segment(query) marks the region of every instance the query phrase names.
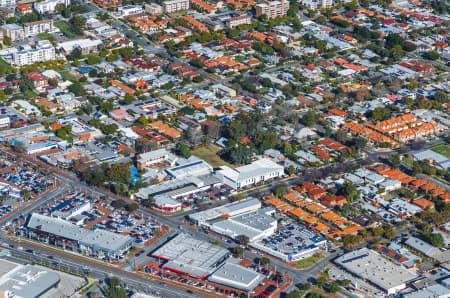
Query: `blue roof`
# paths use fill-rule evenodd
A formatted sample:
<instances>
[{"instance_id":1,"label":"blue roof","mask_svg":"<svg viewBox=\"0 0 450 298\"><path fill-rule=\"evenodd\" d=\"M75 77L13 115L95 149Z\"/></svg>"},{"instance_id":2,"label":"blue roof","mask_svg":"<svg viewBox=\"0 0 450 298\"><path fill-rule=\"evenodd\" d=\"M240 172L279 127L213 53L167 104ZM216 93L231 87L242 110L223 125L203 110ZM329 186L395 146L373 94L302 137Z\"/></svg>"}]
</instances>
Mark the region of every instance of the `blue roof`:
<instances>
[{"instance_id":1,"label":"blue roof","mask_svg":"<svg viewBox=\"0 0 450 298\"><path fill-rule=\"evenodd\" d=\"M85 66L87 67L82 67L78 68L78 70L77 71L83 74L89 73L90 71L95 70L96 70L96 68L89 66Z\"/></svg>"}]
</instances>

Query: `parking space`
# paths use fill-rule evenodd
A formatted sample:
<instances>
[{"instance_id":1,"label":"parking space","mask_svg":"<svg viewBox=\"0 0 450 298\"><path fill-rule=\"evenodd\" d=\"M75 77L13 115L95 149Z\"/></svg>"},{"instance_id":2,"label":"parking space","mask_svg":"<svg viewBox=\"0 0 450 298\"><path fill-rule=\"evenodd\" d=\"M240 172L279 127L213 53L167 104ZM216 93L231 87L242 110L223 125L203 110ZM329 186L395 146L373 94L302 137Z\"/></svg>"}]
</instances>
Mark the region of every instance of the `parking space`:
<instances>
[{"instance_id":1,"label":"parking space","mask_svg":"<svg viewBox=\"0 0 450 298\"><path fill-rule=\"evenodd\" d=\"M116 209L107 202L80 192L71 192L66 194L49 205L40 209L38 213L59 217L69 221L86 229L93 230L105 230L119 234L130 236L134 241L134 245L142 245L151 240L157 232L156 231L161 229L161 225L152 220L143 217L133 212L129 212L122 209Z\"/></svg>"},{"instance_id":2,"label":"parking space","mask_svg":"<svg viewBox=\"0 0 450 298\"><path fill-rule=\"evenodd\" d=\"M12 165L3 168L0 172L0 176L1 180L11 185L14 185L18 187L22 190L23 195L24 191L28 192L31 197L36 197L47 191L49 187L53 185L53 181L41 174L35 172L27 168L14 165Z\"/></svg>"}]
</instances>

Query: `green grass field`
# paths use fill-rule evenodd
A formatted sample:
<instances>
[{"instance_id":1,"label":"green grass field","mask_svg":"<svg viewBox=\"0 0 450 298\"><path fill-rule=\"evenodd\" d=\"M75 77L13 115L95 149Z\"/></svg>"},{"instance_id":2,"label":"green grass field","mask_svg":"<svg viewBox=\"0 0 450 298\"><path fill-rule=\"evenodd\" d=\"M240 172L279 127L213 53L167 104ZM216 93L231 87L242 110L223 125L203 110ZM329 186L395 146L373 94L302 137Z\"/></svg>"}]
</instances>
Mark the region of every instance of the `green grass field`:
<instances>
[{"instance_id":1,"label":"green grass field","mask_svg":"<svg viewBox=\"0 0 450 298\"><path fill-rule=\"evenodd\" d=\"M200 147L192 151L192 154L204 160L210 164L214 168L225 165L230 167L234 167L232 165L226 162L220 158L217 154L221 149L219 147L212 144L208 144L210 145Z\"/></svg>"},{"instance_id":2,"label":"green grass field","mask_svg":"<svg viewBox=\"0 0 450 298\"><path fill-rule=\"evenodd\" d=\"M45 32L44 33L40 33L36 35L39 39L44 40L48 40L52 42L56 39L55 38L52 34Z\"/></svg>"},{"instance_id":3,"label":"green grass field","mask_svg":"<svg viewBox=\"0 0 450 298\"><path fill-rule=\"evenodd\" d=\"M301 260L297 261L297 265L303 268L308 268L312 266L324 258L324 255L320 254L321 255L316 255L316 254L312 256Z\"/></svg>"},{"instance_id":4,"label":"green grass field","mask_svg":"<svg viewBox=\"0 0 450 298\"><path fill-rule=\"evenodd\" d=\"M440 145L436 147L431 150L442 155L448 158L450 158L450 145Z\"/></svg>"},{"instance_id":5,"label":"green grass field","mask_svg":"<svg viewBox=\"0 0 450 298\"><path fill-rule=\"evenodd\" d=\"M55 20L54 23L55 27L59 28L64 35L65 35L69 38L74 38L79 36L75 34L71 31L70 30L70 25L65 22L61 20Z\"/></svg>"},{"instance_id":6,"label":"green grass field","mask_svg":"<svg viewBox=\"0 0 450 298\"><path fill-rule=\"evenodd\" d=\"M0 59L0 64L5 66L7 68L5 69L10 69L11 67L11 65L1 58Z\"/></svg>"}]
</instances>

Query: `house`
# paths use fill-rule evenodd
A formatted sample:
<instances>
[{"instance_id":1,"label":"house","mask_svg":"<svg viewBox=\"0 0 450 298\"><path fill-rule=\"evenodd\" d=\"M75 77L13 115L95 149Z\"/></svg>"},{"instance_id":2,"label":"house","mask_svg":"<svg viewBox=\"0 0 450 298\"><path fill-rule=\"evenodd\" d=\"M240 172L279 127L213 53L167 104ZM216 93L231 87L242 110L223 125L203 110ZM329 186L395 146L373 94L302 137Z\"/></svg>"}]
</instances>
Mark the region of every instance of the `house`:
<instances>
[{"instance_id":1,"label":"house","mask_svg":"<svg viewBox=\"0 0 450 298\"><path fill-rule=\"evenodd\" d=\"M48 85L48 78L45 76L37 72L31 72L27 74L27 77L32 79L34 82L34 86L36 89L41 91L42 89Z\"/></svg>"},{"instance_id":2,"label":"house","mask_svg":"<svg viewBox=\"0 0 450 298\"><path fill-rule=\"evenodd\" d=\"M16 8L17 13L21 16L24 16L33 12L33 8L26 4L21 4L16 7Z\"/></svg>"}]
</instances>

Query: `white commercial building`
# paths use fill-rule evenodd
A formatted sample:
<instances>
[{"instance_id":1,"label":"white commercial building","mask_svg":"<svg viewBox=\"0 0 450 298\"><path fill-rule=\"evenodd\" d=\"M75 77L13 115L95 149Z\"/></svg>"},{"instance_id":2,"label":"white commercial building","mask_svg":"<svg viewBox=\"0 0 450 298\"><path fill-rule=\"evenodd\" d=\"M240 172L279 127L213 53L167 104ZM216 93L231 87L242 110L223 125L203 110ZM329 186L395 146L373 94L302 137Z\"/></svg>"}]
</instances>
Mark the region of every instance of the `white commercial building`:
<instances>
[{"instance_id":1,"label":"white commercial building","mask_svg":"<svg viewBox=\"0 0 450 298\"><path fill-rule=\"evenodd\" d=\"M417 277L415 273L406 269L401 265L392 262L374 251L367 248L363 248L348 253L336 259L335 263L341 266L348 271L358 277L371 282L383 290L389 295L394 294L406 288L406 283Z\"/></svg>"},{"instance_id":2,"label":"white commercial building","mask_svg":"<svg viewBox=\"0 0 450 298\"><path fill-rule=\"evenodd\" d=\"M47 40L43 40L38 42L35 48L27 48L23 50L12 53L11 62L16 65L19 66L29 65L38 62L50 61L56 59L55 49L51 43Z\"/></svg>"},{"instance_id":3,"label":"white commercial building","mask_svg":"<svg viewBox=\"0 0 450 298\"><path fill-rule=\"evenodd\" d=\"M122 6L117 8L117 10L120 16L126 16L142 14L145 12L142 6L138 5L125 5L127 6Z\"/></svg>"},{"instance_id":4,"label":"white commercial building","mask_svg":"<svg viewBox=\"0 0 450 298\"><path fill-rule=\"evenodd\" d=\"M66 7L70 5L71 4L71 0L47 0L40 2L36 2L32 5L34 5L34 9L40 13L44 14L45 13L52 13L55 11L56 7L58 4L62 4Z\"/></svg>"},{"instance_id":5,"label":"white commercial building","mask_svg":"<svg viewBox=\"0 0 450 298\"><path fill-rule=\"evenodd\" d=\"M168 0L170 1L165 1L162 6L165 13L171 13L183 10L188 10L189 8L189 0Z\"/></svg>"},{"instance_id":6,"label":"white commercial building","mask_svg":"<svg viewBox=\"0 0 450 298\"><path fill-rule=\"evenodd\" d=\"M284 175L284 168L276 163L269 159L264 158L253 162L251 164L236 168L231 168L226 166L222 166L218 172L219 177L221 177L223 183L235 189L240 189L249 186L255 185L260 183L264 183L270 180Z\"/></svg>"},{"instance_id":7,"label":"white commercial building","mask_svg":"<svg viewBox=\"0 0 450 298\"><path fill-rule=\"evenodd\" d=\"M210 281L234 288L250 292L260 284L265 278L265 276L252 270L231 262L227 262L223 265L208 278Z\"/></svg>"}]
</instances>

